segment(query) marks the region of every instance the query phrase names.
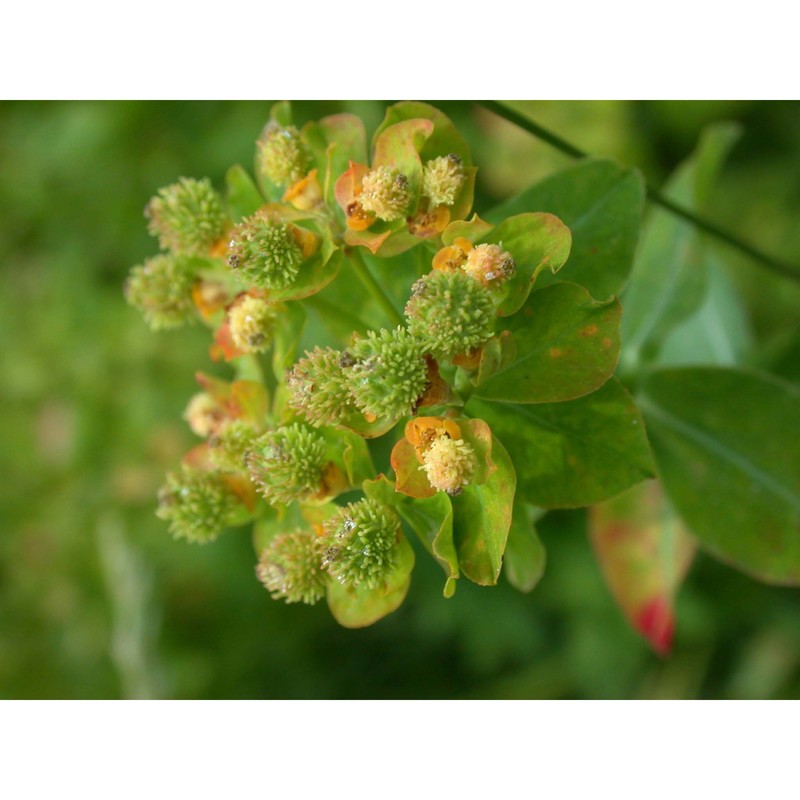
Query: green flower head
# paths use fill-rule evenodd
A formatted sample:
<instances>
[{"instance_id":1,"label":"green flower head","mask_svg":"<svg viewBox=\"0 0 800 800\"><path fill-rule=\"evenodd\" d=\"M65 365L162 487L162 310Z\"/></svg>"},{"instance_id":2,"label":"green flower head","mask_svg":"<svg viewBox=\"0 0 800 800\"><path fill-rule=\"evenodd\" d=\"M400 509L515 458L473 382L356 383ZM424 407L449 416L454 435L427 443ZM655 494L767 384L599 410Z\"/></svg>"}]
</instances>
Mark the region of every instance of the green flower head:
<instances>
[{"instance_id":1,"label":"green flower head","mask_svg":"<svg viewBox=\"0 0 800 800\"><path fill-rule=\"evenodd\" d=\"M248 423L242 420L228 420L216 429L209 437L209 454L212 461L218 468L228 472L235 472L242 473L247 471L247 458L259 437L257 431Z\"/></svg>"},{"instance_id":2,"label":"green flower head","mask_svg":"<svg viewBox=\"0 0 800 800\"><path fill-rule=\"evenodd\" d=\"M413 335L423 342L426 348L437 357L450 358L470 351L484 343L493 335L495 312L491 296L481 285L462 273L435 271L416 281L412 289L412 295L405 308L405 312L409 319L409 329Z\"/></svg>"},{"instance_id":3,"label":"green flower head","mask_svg":"<svg viewBox=\"0 0 800 800\"><path fill-rule=\"evenodd\" d=\"M323 472L326 465L326 444L321 435L304 425L294 423L265 434L255 441L247 459L247 465L250 475L258 490L270 504L287 504L295 500L306 500L319 493L323 485Z\"/></svg>"},{"instance_id":4,"label":"green flower head","mask_svg":"<svg viewBox=\"0 0 800 800\"><path fill-rule=\"evenodd\" d=\"M236 226L233 230L229 244L229 265L246 280L262 289L282 289L292 284L296 277L304 260L302 250L288 224L269 220L263 215L255 214Z\"/></svg>"},{"instance_id":5,"label":"green flower head","mask_svg":"<svg viewBox=\"0 0 800 800\"><path fill-rule=\"evenodd\" d=\"M311 531L299 529L293 532L275 536L261 554L256 570L257 577L271 594L273 599L283 599L287 603L300 602L311 605L315 603L325 595L327 576L321 567L316 535Z\"/></svg>"},{"instance_id":6,"label":"green flower head","mask_svg":"<svg viewBox=\"0 0 800 800\"><path fill-rule=\"evenodd\" d=\"M206 254L212 246L224 234L226 219L220 196L213 188L208 179L197 180L181 177L178 182L160 190L157 196L153 197L145 208L149 233L158 237L160 246L173 252L194 255Z\"/></svg>"},{"instance_id":7,"label":"green flower head","mask_svg":"<svg viewBox=\"0 0 800 800\"><path fill-rule=\"evenodd\" d=\"M299 360L287 374L287 384L290 394L289 404L311 424L317 427L325 425L337 425L354 408L349 393L347 378L342 368L342 352L330 348L316 347L303 358Z\"/></svg>"},{"instance_id":8,"label":"green flower head","mask_svg":"<svg viewBox=\"0 0 800 800\"><path fill-rule=\"evenodd\" d=\"M350 393L357 407L366 414L373 415L377 418L392 418L411 414L416 403L423 394L428 384L428 367L423 355L423 344L405 329L400 327L391 331L383 329L379 332L370 331L364 338L358 339L344 356L345 369Z\"/></svg>"},{"instance_id":9,"label":"green flower head","mask_svg":"<svg viewBox=\"0 0 800 800\"><path fill-rule=\"evenodd\" d=\"M397 550L401 532L400 519L391 508L370 499L365 499L341 509L324 523L322 536L318 538L317 545L322 561L322 567L333 577L345 586L358 586L364 583L369 589L383 585L395 567Z\"/></svg>"},{"instance_id":10,"label":"green flower head","mask_svg":"<svg viewBox=\"0 0 800 800\"><path fill-rule=\"evenodd\" d=\"M278 317L276 306L259 297L245 295L235 302L228 312L228 320L231 336L236 347L247 353L254 353L266 350L271 344L274 330Z\"/></svg>"},{"instance_id":11,"label":"green flower head","mask_svg":"<svg viewBox=\"0 0 800 800\"><path fill-rule=\"evenodd\" d=\"M201 470L184 464L178 473L167 474L166 483L159 492L158 517L169 522L173 536L193 542L205 543L216 539L225 527L231 523L239 508L239 499L224 478L217 473Z\"/></svg>"},{"instance_id":12,"label":"green flower head","mask_svg":"<svg viewBox=\"0 0 800 800\"><path fill-rule=\"evenodd\" d=\"M176 328L193 318L195 308L192 296L195 274L191 258L178 255L160 254L133 268L126 282L124 291L127 302L141 312L149 326L154 330Z\"/></svg>"},{"instance_id":13,"label":"green flower head","mask_svg":"<svg viewBox=\"0 0 800 800\"><path fill-rule=\"evenodd\" d=\"M257 144L259 162L265 175L276 185L285 187L301 179L307 172L311 164L311 157L295 126L284 127L272 120L266 127Z\"/></svg>"}]
</instances>

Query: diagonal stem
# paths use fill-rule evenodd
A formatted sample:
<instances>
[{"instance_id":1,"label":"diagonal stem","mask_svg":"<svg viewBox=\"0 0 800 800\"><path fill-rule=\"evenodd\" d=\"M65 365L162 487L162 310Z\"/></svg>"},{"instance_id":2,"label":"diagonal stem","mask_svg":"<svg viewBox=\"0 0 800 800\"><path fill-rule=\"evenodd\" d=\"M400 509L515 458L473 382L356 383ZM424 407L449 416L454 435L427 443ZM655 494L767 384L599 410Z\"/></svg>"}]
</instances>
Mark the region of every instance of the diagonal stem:
<instances>
[{"instance_id":1,"label":"diagonal stem","mask_svg":"<svg viewBox=\"0 0 800 800\"><path fill-rule=\"evenodd\" d=\"M373 299L381 308L393 325L403 325L404 321L402 316L372 274L357 247L347 249L350 263L362 284Z\"/></svg>"},{"instance_id":2,"label":"diagonal stem","mask_svg":"<svg viewBox=\"0 0 800 800\"><path fill-rule=\"evenodd\" d=\"M647 197L654 203L693 224L701 230L735 248L774 272L788 278L800 282L800 271L788 264L767 254L726 231L714 223L674 203L652 187L646 186ZM583 158L589 155L562 138L515 111L495 101L476 101L478 105L509 121L566 154L576 158Z\"/></svg>"}]
</instances>

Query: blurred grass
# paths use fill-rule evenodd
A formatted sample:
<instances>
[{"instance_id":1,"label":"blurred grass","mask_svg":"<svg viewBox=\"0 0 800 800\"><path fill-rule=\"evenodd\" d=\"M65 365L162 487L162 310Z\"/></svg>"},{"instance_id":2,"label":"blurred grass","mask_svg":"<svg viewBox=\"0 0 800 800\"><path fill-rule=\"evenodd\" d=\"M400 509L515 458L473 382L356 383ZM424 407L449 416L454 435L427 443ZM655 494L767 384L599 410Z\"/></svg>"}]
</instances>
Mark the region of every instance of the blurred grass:
<instances>
[{"instance_id":1,"label":"blurred grass","mask_svg":"<svg viewBox=\"0 0 800 800\"><path fill-rule=\"evenodd\" d=\"M586 542L583 512L550 513L541 523L549 570L533 595L523 597L504 584L493 591L462 583L453 601L441 599L441 575L430 559L419 558L409 600L398 612L369 630L348 631L335 626L326 609L275 604L253 576L254 558L247 531L233 531L206 548L172 541L154 512L156 488L193 440L180 419L198 368L209 369L206 334L198 327L154 335L121 297L126 271L156 251L141 214L148 197L181 175L210 177L218 187L231 163L251 165L254 141L268 115L268 103L1 103L0 109L0 364L0 698L91 698L124 697L235 698L495 697L499 698L800 697L799 592L766 587L701 556L679 597L677 642L670 660L657 659L627 627L608 595ZM590 152L638 165L656 186L693 146L703 124L721 118L740 119L746 130L714 199L715 218L760 246L800 264L796 222L800 203L800 109L796 103L601 103L517 103L522 111ZM567 163L565 157L467 103L441 103L469 138L480 171L478 210ZM798 379L797 289L728 253L732 275L747 297L751 321L774 369ZM381 120L384 103L297 103L299 121L346 109L363 115L370 131Z\"/></svg>"}]
</instances>

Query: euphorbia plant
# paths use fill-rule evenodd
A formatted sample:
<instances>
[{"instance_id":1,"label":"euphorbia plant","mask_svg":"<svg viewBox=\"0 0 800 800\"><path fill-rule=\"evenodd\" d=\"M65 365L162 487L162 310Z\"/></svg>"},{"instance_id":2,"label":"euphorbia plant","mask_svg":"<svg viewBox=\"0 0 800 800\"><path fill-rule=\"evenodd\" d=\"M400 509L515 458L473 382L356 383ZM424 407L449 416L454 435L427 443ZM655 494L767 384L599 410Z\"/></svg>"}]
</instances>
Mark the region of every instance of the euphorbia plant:
<instances>
[{"instance_id":1,"label":"euphorbia plant","mask_svg":"<svg viewBox=\"0 0 800 800\"><path fill-rule=\"evenodd\" d=\"M125 293L154 329L199 320L211 329L210 358L228 365L227 379L198 372L199 392L187 402L186 421L202 441L167 478L157 509L176 537L209 543L228 527L252 525L258 577L275 599L312 604L324 598L343 626L367 626L396 609L406 597L416 556L434 558L444 570L443 594L451 598L462 578L490 587L502 573L521 591L531 591L544 570L544 551L533 522L549 509L591 507L591 536L611 588L633 623L662 652L670 645L673 594L694 553L692 533L712 552L777 582L797 582L800 544L788 537L789 562L730 539L687 490L679 470L689 468L699 484L715 484L702 459L714 454L741 473L742 455L734 442L726 451L702 425L727 430L725 419L693 421L681 416L681 385L693 379L700 393L718 394L727 377L719 368L659 370L659 348L666 333L691 316L698 304L671 302L669 282L647 316L653 245L646 238L627 294L634 308L619 379L622 309L618 296L630 278L645 200L639 173L591 159L550 178L482 217L472 209L476 171L465 140L442 112L425 103L405 102L391 106L369 145L362 121L344 113L296 128L288 103L277 104L256 146L254 179L239 165L230 168L222 196L205 180L179 179L147 204L147 218L162 252L133 269ZM791 514L783 522L796 521L800 504L786 497ZM655 462L644 423L654 427ZM797 405L784 400L797 431Z\"/></svg>"}]
</instances>

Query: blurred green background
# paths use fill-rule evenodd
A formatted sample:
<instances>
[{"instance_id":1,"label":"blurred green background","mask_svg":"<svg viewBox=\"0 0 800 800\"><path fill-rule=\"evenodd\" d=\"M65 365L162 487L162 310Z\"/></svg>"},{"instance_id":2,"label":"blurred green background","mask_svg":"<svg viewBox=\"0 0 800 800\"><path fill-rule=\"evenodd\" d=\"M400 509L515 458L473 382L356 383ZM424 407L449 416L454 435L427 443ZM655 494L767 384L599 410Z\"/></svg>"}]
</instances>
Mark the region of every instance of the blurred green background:
<instances>
[{"instance_id":1,"label":"blurred green background","mask_svg":"<svg viewBox=\"0 0 800 800\"><path fill-rule=\"evenodd\" d=\"M207 547L173 541L154 513L156 488L194 440L180 416L195 387L194 370L209 368L206 332L199 327L154 334L121 296L127 269L157 251L141 213L150 195L181 176L208 176L220 188L228 165L252 165L255 140L268 116L269 102L136 102L0 103L0 401L0 698L800 698L800 591L760 585L701 554L678 597L678 626L673 656L661 660L628 627L605 588L586 538L584 511L550 513L539 528L548 552L548 572L533 594L521 595L505 584L486 590L462 581L454 600L441 599L441 575L431 559L419 558L408 600L399 611L367 630L338 628L323 603L313 608L275 603L253 576L254 556L247 530L232 531ZM712 202L714 220L768 251L800 266L800 103L670 102L530 102L515 106L590 153L638 166L656 187L693 148L705 123L723 119L740 120L744 129ZM571 160L470 103L440 103L469 140L479 169L478 212ZM791 380L800 380L798 293L790 284L726 249L730 273L745 296L759 346L758 363ZM298 122L343 110L359 113L371 132L383 117L384 102L296 103Z\"/></svg>"}]
</instances>

